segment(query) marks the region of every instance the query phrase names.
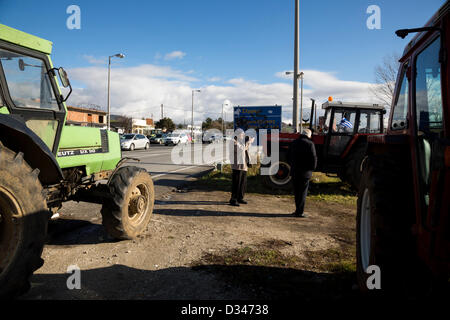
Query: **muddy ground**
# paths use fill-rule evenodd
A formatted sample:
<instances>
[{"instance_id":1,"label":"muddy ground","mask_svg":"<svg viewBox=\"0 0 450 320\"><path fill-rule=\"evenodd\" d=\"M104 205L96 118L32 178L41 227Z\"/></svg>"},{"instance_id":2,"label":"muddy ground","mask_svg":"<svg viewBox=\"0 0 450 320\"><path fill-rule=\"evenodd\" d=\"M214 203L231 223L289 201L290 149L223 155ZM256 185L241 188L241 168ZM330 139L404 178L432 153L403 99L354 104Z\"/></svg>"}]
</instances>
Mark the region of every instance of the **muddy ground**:
<instances>
[{"instance_id":1,"label":"muddy ground","mask_svg":"<svg viewBox=\"0 0 450 320\"><path fill-rule=\"evenodd\" d=\"M334 299L356 297L354 271L355 205L309 198L306 206L307 218L297 218L288 215L294 211L293 197L286 196L247 194L248 204L234 207L228 205L229 193L212 189L200 183L194 183L180 190L163 195L156 202L152 221L145 233L139 239L118 242L109 238L101 225L100 206L80 203L77 208L91 213L90 221L77 221L63 211L61 219L51 222L48 242L44 249L43 256L45 263L32 277L32 289L22 299L267 299L300 298L307 300L326 297ZM81 270L81 290L69 290L65 284L69 276L66 272L69 265L77 265Z\"/></svg>"}]
</instances>

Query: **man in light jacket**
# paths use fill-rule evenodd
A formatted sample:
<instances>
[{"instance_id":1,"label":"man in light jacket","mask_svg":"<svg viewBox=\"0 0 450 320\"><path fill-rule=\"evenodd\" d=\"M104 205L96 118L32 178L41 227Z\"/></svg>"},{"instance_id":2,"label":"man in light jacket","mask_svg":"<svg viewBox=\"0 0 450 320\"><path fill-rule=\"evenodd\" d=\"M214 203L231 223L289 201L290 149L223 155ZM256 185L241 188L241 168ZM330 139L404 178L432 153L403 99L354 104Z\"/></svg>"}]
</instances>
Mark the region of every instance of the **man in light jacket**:
<instances>
[{"instance_id":1,"label":"man in light jacket","mask_svg":"<svg viewBox=\"0 0 450 320\"><path fill-rule=\"evenodd\" d=\"M243 130L239 129L233 141L233 146L231 154L232 182L232 190L230 202L230 205L235 206L239 206L239 204L247 204L244 198L247 182L248 158L248 152L249 146L253 143L254 139L252 136L246 143L245 140L245 134Z\"/></svg>"}]
</instances>

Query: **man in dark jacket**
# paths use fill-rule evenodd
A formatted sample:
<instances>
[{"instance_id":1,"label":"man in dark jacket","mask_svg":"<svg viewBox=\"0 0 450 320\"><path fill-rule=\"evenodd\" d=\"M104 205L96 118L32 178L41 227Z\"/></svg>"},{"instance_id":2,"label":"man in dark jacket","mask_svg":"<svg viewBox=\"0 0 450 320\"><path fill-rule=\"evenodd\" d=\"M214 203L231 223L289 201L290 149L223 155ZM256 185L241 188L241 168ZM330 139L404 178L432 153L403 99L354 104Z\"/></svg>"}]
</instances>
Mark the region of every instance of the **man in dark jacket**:
<instances>
[{"instance_id":1,"label":"man in dark jacket","mask_svg":"<svg viewBox=\"0 0 450 320\"><path fill-rule=\"evenodd\" d=\"M296 210L292 215L299 217L305 217L304 212L304 208L309 185L309 181L317 165L317 158L314 144L311 140L311 130L307 129L304 129L298 139L292 142L289 148L288 156L288 160L290 164L295 198Z\"/></svg>"}]
</instances>

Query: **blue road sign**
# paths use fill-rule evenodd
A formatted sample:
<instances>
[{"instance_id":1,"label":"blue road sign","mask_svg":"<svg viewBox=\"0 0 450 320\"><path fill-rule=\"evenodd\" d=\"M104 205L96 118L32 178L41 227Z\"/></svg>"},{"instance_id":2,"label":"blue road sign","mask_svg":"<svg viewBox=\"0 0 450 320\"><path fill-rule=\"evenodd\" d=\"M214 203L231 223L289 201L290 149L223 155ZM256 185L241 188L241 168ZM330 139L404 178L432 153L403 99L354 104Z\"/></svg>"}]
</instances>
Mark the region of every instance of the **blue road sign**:
<instances>
[{"instance_id":1,"label":"blue road sign","mask_svg":"<svg viewBox=\"0 0 450 320\"><path fill-rule=\"evenodd\" d=\"M241 128L245 131L249 129L255 129L256 133L260 129L267 129L269 133L271 129L277 129L281 131L281 106L235 106L234 109L234 130Z\"/></svg>"}]
</instances>

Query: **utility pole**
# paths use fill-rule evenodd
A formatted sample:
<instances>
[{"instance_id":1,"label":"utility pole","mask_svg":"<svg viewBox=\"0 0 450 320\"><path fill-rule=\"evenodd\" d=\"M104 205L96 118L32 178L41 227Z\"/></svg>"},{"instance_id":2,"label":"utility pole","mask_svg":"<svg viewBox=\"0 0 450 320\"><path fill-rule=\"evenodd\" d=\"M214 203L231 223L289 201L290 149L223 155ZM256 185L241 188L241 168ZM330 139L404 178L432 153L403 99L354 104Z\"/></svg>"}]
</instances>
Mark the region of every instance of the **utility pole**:
<instances>
[{"instance_id":1,"label":"utility pole","mask_svg":"<svg viewBox=\"0 0 450 320\"><path fill-rule=\"evenodd\" d=\"M164 117L164 108L162 103L161 105L161 119L165 118Z\"/></svg>"},{"instance_id":2,"label":"utility pole","mask_svg":"<svg viewBox=\"0 0 450 320\"><path fill-rule=\"evenodd\" d=\"M193 109L194 111L194 92L200 92L200 90L196 89L197 90L192 90L192 101L191 118L191 138L194 139L193 133L194 127L194 122L193 117L194 113Z\"/></svg>"},{"instance_id":3,"label":"utility pole","mask_svg":"<svg viewBox=\"0 0 450 320\"><path fill-rule=\"evenodd\" d=\"M294 132L299 132L298 101L298 86L299 64L299 0L295 0L295 28L294 51L294 78L293 101L293 124Z\"/></svg>"}]
</instances>

